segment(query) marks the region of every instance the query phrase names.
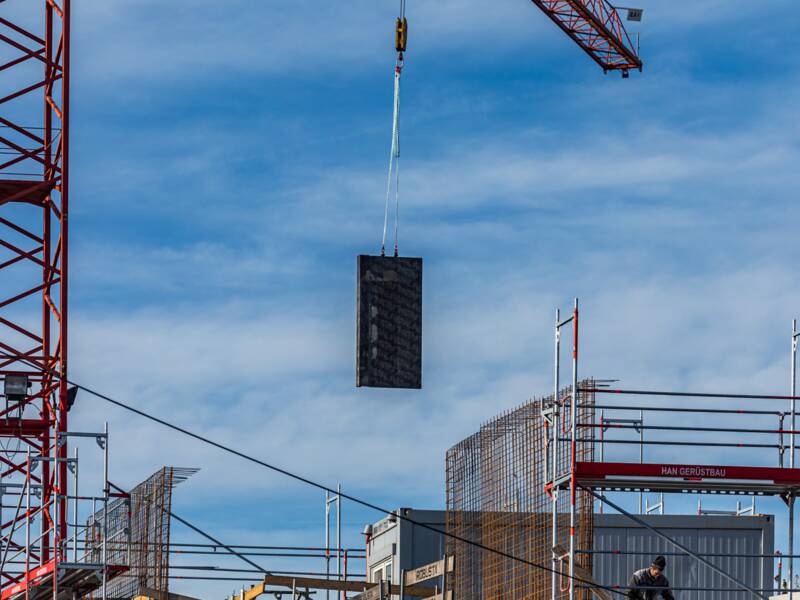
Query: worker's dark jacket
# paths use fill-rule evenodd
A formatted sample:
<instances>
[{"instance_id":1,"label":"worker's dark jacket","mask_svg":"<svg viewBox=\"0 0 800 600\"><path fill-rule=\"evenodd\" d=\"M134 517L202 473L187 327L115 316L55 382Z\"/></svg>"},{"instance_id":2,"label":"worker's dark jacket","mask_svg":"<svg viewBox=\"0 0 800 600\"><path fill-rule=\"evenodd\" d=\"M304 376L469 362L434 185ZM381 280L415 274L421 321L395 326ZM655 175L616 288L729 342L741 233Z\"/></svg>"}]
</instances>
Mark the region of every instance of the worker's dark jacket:
<instances>
[{"instance_id":1,"label":"worker's dark jacket","mask_svg":"<svg viewBox=\"0 0 800 600\"><path fill-rule=\"evenodd\" d=\"M665 600L674 600L674 596L669 589L669 583L666 577L662 573L657 577L652 576L648 568L636 571L632 576L629 585L628 598L635 600L655 600L659 596Z\"/></svg>"}]
</instances>

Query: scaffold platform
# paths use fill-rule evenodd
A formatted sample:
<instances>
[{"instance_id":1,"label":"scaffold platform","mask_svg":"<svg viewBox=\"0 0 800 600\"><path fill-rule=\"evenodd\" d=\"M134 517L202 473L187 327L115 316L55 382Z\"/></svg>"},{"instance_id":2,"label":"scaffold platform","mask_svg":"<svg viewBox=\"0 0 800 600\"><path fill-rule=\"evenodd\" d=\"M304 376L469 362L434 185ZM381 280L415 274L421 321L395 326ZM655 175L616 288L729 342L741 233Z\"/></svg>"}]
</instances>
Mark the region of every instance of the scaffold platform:
<instances>
[{"instance_id":1,"label":"scaffold platform","mask_svg":"<svg viewBox=\"0 0 800 600\"><path fill-rule=\"evenodd\" d=\"M575 466L575 477L578 485L596 490L609 491L628 491L736 494L782 496L800 491L800 469L742 466L687 464L650 464L615 462L577 462ZM569 486L569 480L563 482L564 488Z\"/></svg>"},{"instance_id":2,"label":"scaffold platform","mask_svg":"<svg viewBox=\"0 0 800 600\"><path fill-rule=\"evenodd\" d=\"M0 600L18 600L27 596L27 600L49 600L54 598L53 585L54 573L58 574L55 598L59 600L72 600L74 594L81 597L102 588L102 565L71 563L59 563L57 567L54 560L29 571L26 577L21 581L0 591ZM129 567L121 565L107 565L107 575L109 581L127 571Z\"/></svg>"}]
</instances>

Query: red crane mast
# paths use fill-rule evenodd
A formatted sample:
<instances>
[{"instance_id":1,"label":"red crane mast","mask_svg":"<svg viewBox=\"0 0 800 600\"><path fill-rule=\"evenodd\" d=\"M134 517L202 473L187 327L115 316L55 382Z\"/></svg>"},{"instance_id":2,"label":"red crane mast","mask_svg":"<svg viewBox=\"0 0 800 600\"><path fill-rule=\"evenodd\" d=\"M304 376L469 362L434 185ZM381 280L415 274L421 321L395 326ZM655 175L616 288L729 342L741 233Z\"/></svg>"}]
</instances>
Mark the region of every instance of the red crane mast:
<instances>
[{"instance_id":1,"label":"red crane mast","mask_svg":"<svg viewBox=\"0 0 800 600\"><path fill-rule=\"evenodd\" d=\"M0 4L5 14L0 14L0 133L0 377L3 381L4 404L0 405L0 477L0 547L10 558L3 558L0 579L3 599L17 585L26 585L34 569L52 569L59 559L67 532L67 441L58 434L67 430L67 381L67 271L69 75L69 24L70 0L38 0L10 6L12 2ZM14 509L24 492L25 484L35 489L30 508ZM26 547L31 548L28 565L13 564L10 557ZM28 525L36 518L37 527L30 533Z\"/></svg>"}]
</instances>

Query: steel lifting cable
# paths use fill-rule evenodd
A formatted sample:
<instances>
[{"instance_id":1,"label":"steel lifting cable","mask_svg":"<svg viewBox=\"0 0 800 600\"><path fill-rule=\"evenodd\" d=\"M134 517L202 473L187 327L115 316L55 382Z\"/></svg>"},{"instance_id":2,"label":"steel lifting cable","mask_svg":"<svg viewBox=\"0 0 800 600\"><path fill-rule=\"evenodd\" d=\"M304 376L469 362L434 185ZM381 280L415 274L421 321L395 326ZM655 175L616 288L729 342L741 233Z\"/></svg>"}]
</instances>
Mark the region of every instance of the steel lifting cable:
<instances>
[{"instance_id":1,"label":"steel lifting cable","mask_svg":"<svg viewBox=\"0 0 800 600\"><path fill-rule=\"evenodd\" d=\"M388 224L389 207L392 188L392 182L394 177L395 199L394 254L396 258L399 253L399 210L400 188L400 169L399 165L400 153L400 83L402 71L404 64L404 53L406 49L407 37L406 0L401 0L399 15L396 21L395 36L395 44L397 53L397 58L394 71L394 82L392 132L385 201L384 219L381 249L381 256L385 256L385 247Z\"/></svg>"}]
</instances>

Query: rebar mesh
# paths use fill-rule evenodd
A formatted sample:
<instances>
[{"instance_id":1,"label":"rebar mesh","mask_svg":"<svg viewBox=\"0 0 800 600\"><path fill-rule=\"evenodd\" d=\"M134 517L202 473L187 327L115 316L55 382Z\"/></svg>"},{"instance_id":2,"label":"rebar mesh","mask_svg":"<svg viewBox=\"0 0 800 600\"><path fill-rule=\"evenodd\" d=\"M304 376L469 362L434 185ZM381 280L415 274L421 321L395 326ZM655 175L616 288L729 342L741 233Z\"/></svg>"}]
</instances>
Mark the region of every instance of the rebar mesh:
<instances>
[{"instance_id":1,"label":"rebar mesh","mask_svg":"<svg viewBox=\"0 0 800 600\"><path fill-rule=\"evenodd\" d=\"M540 565L552 567L552 499L546 488L547 432L541 410L553 405L554 397L550 397L528 402L485 423L479 431L450 449L446 454L447 531L456 536ZM551 573L460 541L450 541L448 552L456 556L456 571L451 583L458 600L546 600L551 598ZM576 498L576 548L592 548L593 499L588 493L578 491ZM557 503L557 545L567 548L569 544L569 491L561 491ZM594 397L592 393L580 392L577 422L594 422ZM557 475L564 475L570 472L570 444L560 440L557 461ZM576 448L576 460L593 461L593 444L590 437L582 434ZM578 555L576 565L591 573L591 555ZM559 395L567 400L562 408L563 423L569 423L569 388ZM569 578L560 578L558 598L568 598ZM591 592L576 587L575 597L581 600L590 600ZM568 426L557 433L562 440L569 437ZM593 381L579 383L579 388L593 388ZM568 574L566 561L560 568Z\"/></svg>"},{"instance_id":2,"label":"rebar mesh","mask_svg":"<svg viewBox=\"0 0 800 600\"><path fill-rule=\"evenodd\" d=\"M169 588L169 556L171 503L173 487L198 471L194 469L163 467L133 489L127 497L115 499L108 507L107 564L129 566L127 572L112 579L108 584L107 598L118 600L129 599L146 592L153 600L167 600ZM102 536L104 515L102 509L92 514L87 523L87 547L91 549L90 562L102 563ZM100 598L99 591L86 598L93 599Z\"/></svg>"}]
</instances>

